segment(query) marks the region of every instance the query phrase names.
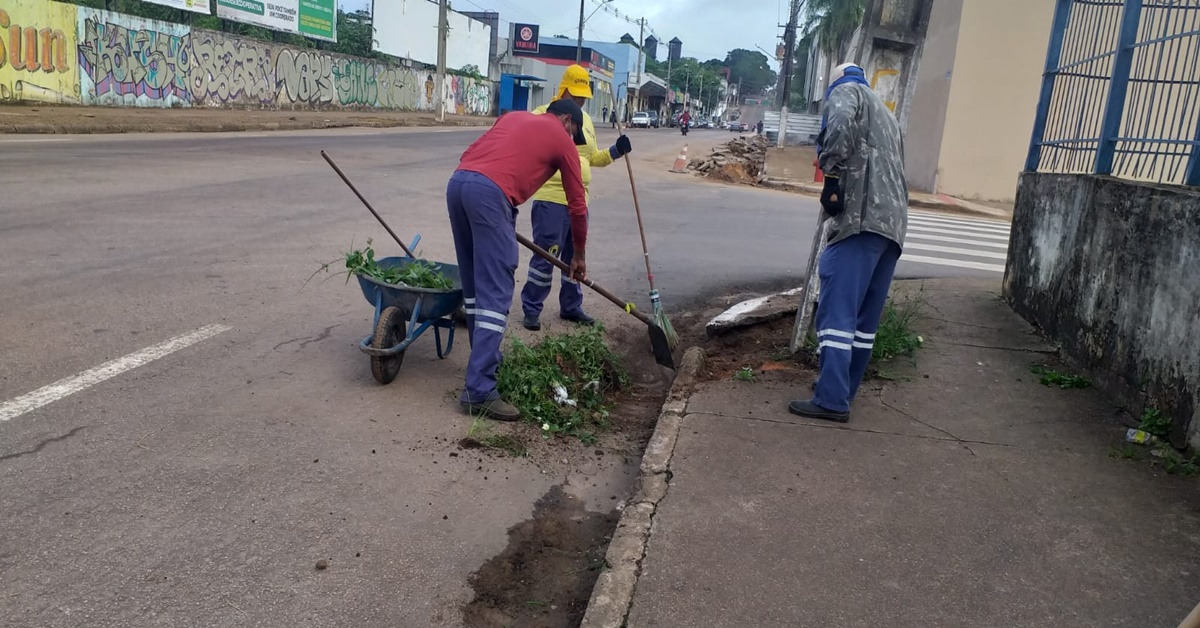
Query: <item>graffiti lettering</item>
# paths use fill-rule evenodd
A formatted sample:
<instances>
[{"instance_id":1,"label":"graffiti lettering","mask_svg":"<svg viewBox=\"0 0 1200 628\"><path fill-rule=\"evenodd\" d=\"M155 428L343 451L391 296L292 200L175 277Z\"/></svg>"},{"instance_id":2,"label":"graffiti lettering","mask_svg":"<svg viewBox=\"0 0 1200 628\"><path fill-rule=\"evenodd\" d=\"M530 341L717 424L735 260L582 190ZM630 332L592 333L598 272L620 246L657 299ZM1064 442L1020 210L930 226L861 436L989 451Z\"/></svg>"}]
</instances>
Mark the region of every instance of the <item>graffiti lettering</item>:
<instances>
[{"instance_id":1,"label":"graffiti lettering","mask_svg":"<svg viewBox=\"0 0 1200 628\"><path fill-rule=\"evenodd\" d=\"M315 106L334 103L336 97L332 74L333 58L326 54L314 53L284 49L279 52L275 65L276 79L281 89L281 94L285 94L290 104L301 104Z\"/></svg>"},{"instance_id":2,"label":"graffiti lettering","mask_svg":"<svg viewBox=\"0 0 1200 628\"><path fill-rule=\"evenodd\" d=\"M188 84L191 90L194 104L253 104L268 106L274 103L275 94L272 64L272 52L270 46L264 43L223 37L216 33L194 30L192 34L192 53L193 65Z\"/></svg>"},{"instance_id":3,"label":"graffiti lettering","mask_svg":"<svg viewBox=\"0 0 1200 628\"><path fill-rule=\"evenodd\" d=\"M70 70L69 64L68 39L62 30L47 28L23 27L11 24L11 18L5 10L0 9L0 30L8 29L8 42L6 47L2 31L0 34L0 69L9 63L15 71L35 72L40 70L47 73L57 72L64 73Z\"/></svg>"},{"instance_id":4,"label":"graffiti lettering","mask_svg":"<svg viewBox=\"0 0 1200 628\"><path fill-rule=\"evenodd\" d=\"M121 25L90 17L84 21L83 33L79 43L79 60L81 68L93 84L84 97L105 101L104 96L111 94L122 100L129 95L136 104L145 104L142 100L163 101L148 104L190 104L191 100L188 90L188 79L192 62L190 35L180 36L148 29L132 30Z\"/></svg>"},{"instance_id":5,"label":"graffiti lettering","mask_svg":"<svg viewBox=\"0 0 1200 628\"><path fill-rule=\"evenodd\" d=\"M372 64L340 59L333 69L337 87L339 103L343 105L357 105L376 106L379 100L379 92L376 77L376 67Z\"/></svg>"}]
</instances>

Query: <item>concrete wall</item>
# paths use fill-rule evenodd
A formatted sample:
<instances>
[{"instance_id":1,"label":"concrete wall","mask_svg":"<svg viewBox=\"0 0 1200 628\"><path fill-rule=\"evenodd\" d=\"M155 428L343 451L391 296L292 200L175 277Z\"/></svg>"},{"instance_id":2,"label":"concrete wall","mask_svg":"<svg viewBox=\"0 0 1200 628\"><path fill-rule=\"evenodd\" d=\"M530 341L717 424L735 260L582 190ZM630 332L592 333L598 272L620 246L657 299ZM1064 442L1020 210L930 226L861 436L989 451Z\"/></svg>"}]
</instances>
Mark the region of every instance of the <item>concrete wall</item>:
<instances>
[{"instance_id":1,"label":"concrete wall","mask_svg":"<svg viewBox=\"0 0 1200 628\"><path fill-rule=\"evenodd\" d=\"M1040 87L1055 0L962 0L963 6L940 160L939 192L970 199L1009 201L1014 198L1018 173L1022 170L1028 149Z\"/></svg>"},{"instance_id":2,"label":"concrete wall","mask_svg":"<svg viewBox=\"0 0 1200 628\"><path fill-rule=\"evenodd\" d=\"M373 48L383 53L420 62L432 66L437 64L438 3L425 0L378 0L373 3L372 15L375 32ZM454 11L448 11L447 68L458 70L469 64L477 66L482 74L488 74L492 36L490 26Z\"/></svg>"},{"instance_id":3,"label":"concrete wall","mask_svg":"<svg viewBox=\"0 0 1200 628\"><path fill-rule=\"evenodd\" d=\"M0 96L0 100L139 107L215 107L434 110L434 73L378 60L370 60L235 36L227 34L43 0L0 0L0 53ZM491 82L448 75L444 92L448 111L461 114L489 115L494 96Z\"/></svg>"},{"instance_id":4,"label":"concrete wall","mask_svg":"<svg viewBox=\"0 0 1200 628\"><path fill-rule=\"evenodd\" d=\"M1020 179L1003 293L1016 312L1039 327L1070 356L1092 370L1098 385L1125 402L1136 416L1145 408L1155 408L1173 419L1172 444L1200 446L1200 312L1200 189L1160 186L1089 175L1024 173Z\"/></svg>"},{"instance_id":5,"label":"concrete wall","mask_svg":"<svg viewBox=\"0 0 1200 628\"><path fill-rule=\"evenodd\" d=\"M0 5L0 102L17 100L77 104L80 100L80 88L78 67L76 61L76 15L74 6L38 0L1 0Z\"/></svg>"},{"instance_id":6,"label":"concrete wall","mask_svg":"<svg viewBox=\"0 0 1200 628\"><path fill-rule=\"evenodd\" d=\"M911 188L925 192L936 192L947 110L954 73L963 0L934 0L905 137L905 173Z\"/></svg>"}]
</instances>

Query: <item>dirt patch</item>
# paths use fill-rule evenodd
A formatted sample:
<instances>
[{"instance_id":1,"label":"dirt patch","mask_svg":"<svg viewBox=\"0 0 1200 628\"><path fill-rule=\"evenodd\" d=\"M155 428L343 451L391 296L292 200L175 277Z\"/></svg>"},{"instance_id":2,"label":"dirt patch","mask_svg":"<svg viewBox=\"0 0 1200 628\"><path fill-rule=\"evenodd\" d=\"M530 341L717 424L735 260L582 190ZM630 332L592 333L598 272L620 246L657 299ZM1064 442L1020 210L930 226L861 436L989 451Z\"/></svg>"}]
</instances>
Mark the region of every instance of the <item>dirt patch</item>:
<instances>
[{"instance_id":1,"label":"dirt patch","mask_svg":"<svg viewBox=\"0 0 1200 628\"><path fill-rule=\"evenodd\" d=\"M816 158L816 151L815 146L790 146L785 148L774 147L767 150L765 171L769 177L803 183L809 183L814 181L815 167L813 163Z\"/></svg>"},{"instance_id":2,"label":"dirt patch","mask_svg":"<svg viewBox=\"0 0 1200 628\"><path fill-rule=\"evenodd\" d=\"M438 124L433 113L405 111L333 111L283 110L275 111L208 108L182 108L174 109L150 108L85 107L44 105L32 106L0 105L0 133L75 133L80 134L142 132L199 132L319 129L345 127L365 127L434 126ZM445 126L487 126L495 121L489 117L447 115Z\"/></svg>"},{"instance_id":3,"label":"dirt patch","mask_svg":"<svg viewBox=\"0 0 1200 628\"><path fill-rule=\"evenodd\" d=\"M561 486L555 486L536 503L533 517L508 529L509 544L503 552L487 562L468 579L475 593L474 598L463 609L464 624L470 628L500 628L504 627L553 628L579 626L597 578L604 565L604 557L608 543L619 519L619 512L600 513L587 511L580 500L566 493Z\"/></svg>"},{"instance_id":4,"label":"dirt patch","mask_svg":"<svg viewBox=\"0 0 1200 628\"><path fill-rule=\"evenodd\" d=\"M705 381L714 381L732 378L740 370L748 368L757 374L771 371L792 370L815 367L806 351L794 356L790 353L790 340L795 320L791 316L732 331L710 339L705 337L701 343L708 356L699 378Z\"/></svg>"}]
</instances>

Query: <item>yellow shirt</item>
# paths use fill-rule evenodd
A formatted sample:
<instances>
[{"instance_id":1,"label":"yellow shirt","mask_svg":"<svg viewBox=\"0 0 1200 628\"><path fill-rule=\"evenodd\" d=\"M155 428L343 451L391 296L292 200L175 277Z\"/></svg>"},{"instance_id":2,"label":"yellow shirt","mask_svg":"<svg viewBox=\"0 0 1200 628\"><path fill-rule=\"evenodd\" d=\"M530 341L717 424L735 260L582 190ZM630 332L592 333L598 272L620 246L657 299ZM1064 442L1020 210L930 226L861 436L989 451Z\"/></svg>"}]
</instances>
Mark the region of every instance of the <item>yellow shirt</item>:
<instances>
[{"instance_id":1,"label":"yellow shirt","mask_svg":"<svg viewBox=\"0 0 1200 628\"><path fill-rule=\"evenodd\" d=\"M589 115L584 111L583 116L583 131L587 144L576 146L580 155L582 179L586 192L589 187L591 179L591 167L604 167L614 162L610 153L607 149L599 150L594 125ZM556 172L538 191L532 199L566 205L567 200L560 172ZM544 114L547 110L549 105L544 105L534 110L534 114Z\"/></svg>"}]
</instances>

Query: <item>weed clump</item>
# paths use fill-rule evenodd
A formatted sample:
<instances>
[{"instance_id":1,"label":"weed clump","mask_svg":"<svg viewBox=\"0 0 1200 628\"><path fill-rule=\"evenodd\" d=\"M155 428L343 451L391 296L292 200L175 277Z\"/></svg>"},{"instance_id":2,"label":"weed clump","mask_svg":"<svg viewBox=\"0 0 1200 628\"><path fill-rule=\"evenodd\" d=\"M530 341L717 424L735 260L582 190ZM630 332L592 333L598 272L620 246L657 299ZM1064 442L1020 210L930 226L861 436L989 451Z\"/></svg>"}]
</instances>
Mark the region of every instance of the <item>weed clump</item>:
<instances>
[{"instance_id":1,"label":"weed clump","mask_svg":"<svg viewBox=\"0 0 1200 628\"><path fill-rule=\"evenodd\" d=\"M901 356L911 356L923 343L923 338L913 331L913 326L923 310L924 303L920 294L898 303L890 297L885 306L876 335L872 355L872 362L881 362Z\"/></svg>"},{"instance_id":2,"label":"weed clump","mask_svg":"<svg viewBox=\"0 0 1200 628\"><path fill-rule=\"evenodd\" d=\"M629 374L621 365L617 356L604 341L602 325L595 325L571 334L550 335L533 346L514 338L498 370L498 392L506 400L521 410L523 419L538 426L543 435L570 435L588 443L596 441L596 431L607 429L610 408L609 393L629 385Z\"/></svg>"}]
</instances>

